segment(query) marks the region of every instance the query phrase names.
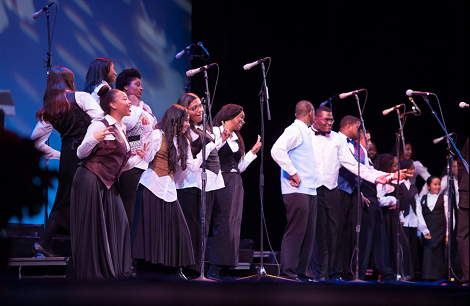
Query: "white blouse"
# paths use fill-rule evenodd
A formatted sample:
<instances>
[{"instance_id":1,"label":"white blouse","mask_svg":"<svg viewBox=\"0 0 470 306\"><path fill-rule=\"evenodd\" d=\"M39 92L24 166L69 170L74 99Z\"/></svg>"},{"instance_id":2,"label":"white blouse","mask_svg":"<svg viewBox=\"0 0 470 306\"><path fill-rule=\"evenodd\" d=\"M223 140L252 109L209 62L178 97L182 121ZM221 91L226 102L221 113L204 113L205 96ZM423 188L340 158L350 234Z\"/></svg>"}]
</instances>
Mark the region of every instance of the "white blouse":
<instances>
[{"instance_id":1,"label":"white blouse","mask_svg":"<svg viewBox=\"0 0 470 306\"><path fill-rule=\"evenodd\" d=\"M147 188L157 197L167 202L173 202L177 200L176 185L174 180L168 175L160 177L153 170L149 168L142 175L139 182L141 184ZM153 130L146 141L150 141L149 147L148 147L144 156L144 160L149 163L153 160L156 154L161 148L163 133L160 129ZM187 154L188 158L186 162L187 169L193 172L196 172L202 164L202 150L194 159L192 155L189 140L188 140L188 149ZM212 150L216 148L215 143L208 143L206 146L206 159ZM176 137L173 137L173 141L178 153L177 141Z\"/></svg>"}]
</instances>

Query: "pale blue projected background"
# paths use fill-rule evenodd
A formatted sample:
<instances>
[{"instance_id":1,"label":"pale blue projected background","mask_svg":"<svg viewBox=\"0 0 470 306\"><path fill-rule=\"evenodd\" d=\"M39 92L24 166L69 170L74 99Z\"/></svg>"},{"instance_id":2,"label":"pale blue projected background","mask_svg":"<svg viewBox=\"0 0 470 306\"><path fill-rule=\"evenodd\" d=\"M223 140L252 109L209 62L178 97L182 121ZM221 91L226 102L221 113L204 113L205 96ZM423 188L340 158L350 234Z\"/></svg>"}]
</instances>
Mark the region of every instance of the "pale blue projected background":
<instances>
[{"instance_id":1,"label":"pale blue projected background","mask_svg":"<svg viewBox=\"0 0 470 306\"><path fill-rule=\"evenodd\" d=\"M74 71L76 90L83 90L87 70L90 63L95 57L104 57L113 61L117 73L127 68L135 67L141 72L144 91L142 100L150 105L157 119L161 117L168 106L175 103L182 93L186 80L184 73L188 67L186 58L175 59L175 54L191 43L191 0L185 0L59 0L50 9L50 26L52 34L57 7L57 16L51 51L53 66L64 66ZM46 82L46 72L42 59L47 57L47 20L45 12L36 20L31 19L32 14L51 2L49 1L17 0L0 0L0 90L10 90L15 104L16 116L6 117L6 128L15 132L24 137L29 137L36 123L35 114L41 106ZM21 223L43 224L44 212L32 218L25 216ZM56 149L60 149L60 137L55 131L50 138L50 145ZM49 190L49 210L52 206L55 195L55 187ZM51 160L50 169L58 169L58 161ZM16 218L10 222L19 222Z\"/></svg>"}]
</instances>

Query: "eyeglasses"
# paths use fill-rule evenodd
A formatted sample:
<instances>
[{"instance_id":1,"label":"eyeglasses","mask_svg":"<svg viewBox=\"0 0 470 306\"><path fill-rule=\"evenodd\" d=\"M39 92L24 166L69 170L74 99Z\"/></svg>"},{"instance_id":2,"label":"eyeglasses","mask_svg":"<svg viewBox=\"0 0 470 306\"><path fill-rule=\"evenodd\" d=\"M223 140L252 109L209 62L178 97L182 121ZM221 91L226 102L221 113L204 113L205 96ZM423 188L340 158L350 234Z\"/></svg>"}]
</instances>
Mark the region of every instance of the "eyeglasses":
<instances>
[{"instance_id":1,"label":"eyeglasses","mask_svg":"<svg viewBox=\"0 0 470 306\"><path fill-rule=\"evenodd\" d=\"M193 112L199 109L203 109L203 105L201 104L197 106L195 106L193 107L189 109L189 110Z\"/></svg>"},{"instance_id":2,"label":"eyeglasses","mask_svg":"<svg viewBox=\"0 0 470 306\"><path fill-rule=\"evenodd\" d=\"M321 120L325 123L334 123L335 120L332 118L325 118L315 117Z\"/></svg>"}]
</instances>

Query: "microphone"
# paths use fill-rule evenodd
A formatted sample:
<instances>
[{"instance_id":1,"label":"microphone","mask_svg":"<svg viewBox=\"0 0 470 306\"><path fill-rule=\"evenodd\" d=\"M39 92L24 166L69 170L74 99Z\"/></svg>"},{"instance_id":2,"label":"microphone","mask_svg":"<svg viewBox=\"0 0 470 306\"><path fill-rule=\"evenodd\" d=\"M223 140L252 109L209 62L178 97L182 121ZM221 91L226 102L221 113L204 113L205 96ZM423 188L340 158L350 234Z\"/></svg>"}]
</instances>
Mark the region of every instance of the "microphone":
<instances>
[{"instance_id":1,"label":"microphone","mask_svg":"<svg viewBox=\"0 0 470 306\"><path fill-rule=\"evenodd\" d=\"M55 2L53 2L49 4L43 8L32 15L33 20L34 19L37 19L43 12L48 10Z\"/></svg>"},{"instance_id":2,"label":"microphone","mask_svg":"<svg viewBox=\"0 0 470 306\"><path fill-rule=\"evenodd\" d=\"M425 96L434 95L433 93L427 92L413 91L410 89L409 88L406 92L406 95L409 96L416 95L421 96Z\"/></svg>"},{"instance_id":3,"label":"microphone","mask_svg":"<svg viewBox=\"0 0 470 306\"><path fill-rule=\"evenodd\" d=\"M320 107L325 106L335 97L337 96L333 96L329 98L320 104Z\"/></svg>"},{"instance_id":4,"label":"microphone","mask_svg":"<svg viewBox=\"0 0 470 306\"><path fill-rule=\"evenodd\" d=\"M207 58L211 57L210 56L208 52L205 47L204 47L202 42L200 41L196 44L200 46L207 55Z\"/></svg>"},{"instance_id":5,"label":"microphone","mask_svg":"<svg viewBox=\"0 0 470 306\"><path fill-rule=\"evenodd\" d=\"M397 105L391 108L387 109L382 112L383 115L387 115L391 112L395 110L404 105L403 103L398 105Z\"/></svg>"},{"instance_id":6,"label":"microphone","mask_svg":"<svg viewBox=\"0 0 470 306\"><path fill-rule=\"evenodd\" d=\"M183 55L186 51L190 49L193 44L191 44L189 45L180 52L175 55L175 58L178 59L183 56Z\"/></svg>"},{"instance_id":7,"label":"microphone","mask_svg":"<svg viewBox=\"0 0 470 306\"><path fill-rule=\"evenodd\" d=\"M340 99L343 99L357 93L362 91L366 89L363 89L365 88L353 91L347 93L343 93L339 95Z\"/></svg>"},{"instance_id":8,"label":"microphone","mask_svg":"<svg viewBox=\"0 0 470 306\"><path fill-rule=\"evenodd\" d=\"M413 108L413 114L417 116L420 116L421 114L421 112L419 108L411 96L410 95L409 99L412 103L413 105L412 110Z\"/></svg>"},{"instance_id":9,"label":"microphone","mask_svg":"<svg viewBox=\"0 0 470 306\"><path fill-rule=\"evenodd\" d=\"M270 59L270 57L266 57L264 58L251 63L247 64L246 63L243 67L244 70L249 70L253 67L269 59Z\"/></svg>"},{"instance_id":10,"label":"microphone","mask_svg":"<svg viewBox=\"0 0 470 306\"><path fill-rule=\"evenodd\" d=\"M186 73L187 77L190 77L202 71L206 70L211 67L218 64L214 63L211 63L213 64L206 65L196 69L188 70Z\"/></svg>"},{"instance_id":11,"label":"microphone","mask_svg":"<svg viewBox=\"0 0 470 306\"><path fill-rule=\"evenodd\" d=\"M433 140L433 143L436 144L440 142L446 138L446 136L442 136L442 137L437 138ZM453 132L449 134L449 136L455 134L454 132Z\"/></svg>"},{"instance_id":12,"label":"microphone","mask_svg":"<svg viewBox=\"0 0 470 306\"><path fill-rule=\"evenodd\" d=\"M460 108L469 108L469 104L464 102L460 102L459 105Z\"/></svg>"}]
</instances>

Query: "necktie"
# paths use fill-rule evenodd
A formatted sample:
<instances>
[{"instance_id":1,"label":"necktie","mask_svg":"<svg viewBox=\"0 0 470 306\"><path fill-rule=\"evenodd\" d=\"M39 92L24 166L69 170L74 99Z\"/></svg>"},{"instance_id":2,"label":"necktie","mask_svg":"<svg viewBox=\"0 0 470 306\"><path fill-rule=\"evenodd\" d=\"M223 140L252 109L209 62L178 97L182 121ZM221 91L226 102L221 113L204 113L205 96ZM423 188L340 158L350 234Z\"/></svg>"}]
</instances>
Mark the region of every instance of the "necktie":
<instances>
[{"instance_id":1,"label":"necktie","mask_svg":"<svg viewBox=\"0 0 470 306\"><path fill-rule=\"evenodd\" d=\"M358 155L359 156L358 152L358 148L357 143L355 140L349 140L348 138L348 142L352 143L354 146L354 156L357 161L359 161ZM359 147L360 149L360 162L361 164L365 164L365 154L361 147Z\"/></svg>"}]
</instances>

